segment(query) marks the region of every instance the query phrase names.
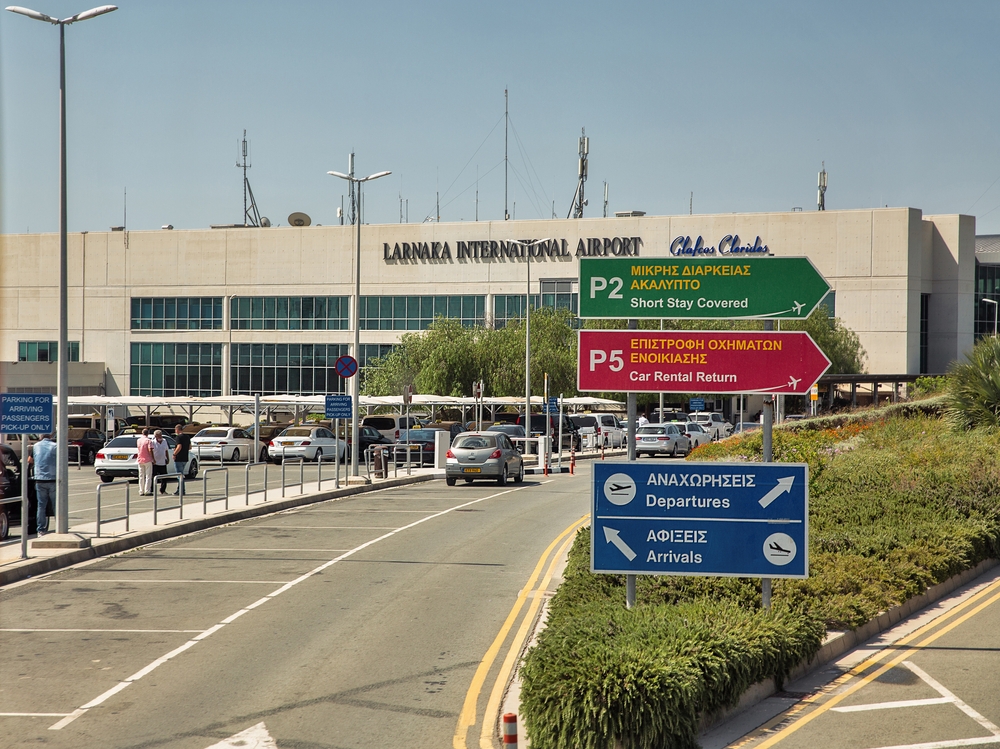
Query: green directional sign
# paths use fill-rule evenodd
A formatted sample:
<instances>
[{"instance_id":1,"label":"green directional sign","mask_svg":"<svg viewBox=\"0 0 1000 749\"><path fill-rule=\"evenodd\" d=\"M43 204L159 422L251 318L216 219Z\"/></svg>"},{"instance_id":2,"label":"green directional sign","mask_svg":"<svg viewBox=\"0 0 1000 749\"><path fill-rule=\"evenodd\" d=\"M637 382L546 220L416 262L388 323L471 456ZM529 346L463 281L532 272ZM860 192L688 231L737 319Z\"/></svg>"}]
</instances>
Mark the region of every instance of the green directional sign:
<instances>
[{"instance_id":1,"label":"green directional sign","mask_svg":"<svg viewBox=\"0 0 1000 749\"><path fill-rule=\"evenodd\" d=\"M725 257L699 259L665 258L580 258L579 315L584 318L744 319L749 318L802 319L808 317L831 288L807 257Z\"/></svg>"}]
</instances>

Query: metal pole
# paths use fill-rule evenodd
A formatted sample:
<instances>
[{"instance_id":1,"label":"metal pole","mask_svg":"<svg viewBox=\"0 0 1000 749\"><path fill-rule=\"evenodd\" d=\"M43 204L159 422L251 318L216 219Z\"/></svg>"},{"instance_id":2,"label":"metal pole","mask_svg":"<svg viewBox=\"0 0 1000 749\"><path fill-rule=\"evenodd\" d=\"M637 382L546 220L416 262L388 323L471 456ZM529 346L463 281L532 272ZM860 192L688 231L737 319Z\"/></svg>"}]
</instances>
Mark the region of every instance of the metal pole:
<instances>
[{"instance_id":1,"label":"metal pole","mask_svg":"<svg viewBox=\"0 0 1000 749\"><path fill-rule=\"evenodd\" d=\"M626 395L628 435L627 460L632 461L637 460L636 450L637 410L636 395L633 391ZM636 574L626 574L626 607L631 610L636 604ZM637 319L629 319L627 327L631 330L637 329Z\"/></svg>"},{"instance_id":2,"label":"metal pole","mask_svg":"<svg viewBox=\"0 0 1000 749\"><path fill-rule=\"evenodd\" d=\"M260 395L255 393L254 400L254 453L252 462L255 463L259 462L260 444Z\"/></svg>"},{"instance_id":3,"label":"metal pole","mask_svg":"<svg viewBox=\"0 0 1000 749\"><path fill-rule=\"evenodd\" d=\"M354 309L355 313L354 338L354 356L358 363L359 369L361 360L360 349L360 291L361 237L361 218L359 209L357 220L356 250L355 289ZM352 405L352 445L356 447L359 443L359 411L360 371L353 376ZM351 471L353 476L359 476L358 449L352 449L351 464ZM361 196L361 181L356 181L359 208L360 208Z\"/></svg>"},{"instance_id":4,"label":"metal pole","mask_svg":"<svg viewBox=\"0 0 1000 749\"><path fill-rule=\"evenodd\" d=\"M21 549L20 558L27 559L27 542L29 523L28 476L27 474L28 440L28 436L26 433L21 435L21 460L20 469L21 491L21 528L20 543Z\"/></svg>"},{"instance_id":5,"label":"metal pole","mask_svg":"<svg viewBox=\"0 0 1000 749\"><path fill-rule=\"evenodd\" d=\"M525 423L526 437L530 438L531 434L530 413L531 415L530 404L531 381L530 368L530 280L531 244L524 244L527 258L527 273L525 319L525 341L526 345L525 364ZM526 445L530 452L530 441L526 441ZM505 193L505 220L506 218L506 191Z\"/></svg>"},{"instance_id":6,"label":"metal pole","mask_svg":"<svg viewBox=\"0 0 1000 749\"><path fill-rule=\"evenodd\" d=\"M774 395L765 395L763 407L763 451L762 462L767 463L773 462L773 445L772 441L774 417ZM762 604L764 609L771 609L771 579L766 577L762 579ZM773 330L773 321L765 321L764 330Z\"/></svg>"},{"instance_id":7,"label":"metal pole","mask_svg":"<svg viewBox=\"0 0 1000 749\"><path fill-rule=\"evenodd\" d=\"M559 447L558 452L558 467L560 474L562 470L562 450L563 428L563 394L561 393L559 397L559 420L558 443Z\"/></svg>"},{"instance_id":8,"label":"metal pole","mask_svg":"<svg viewBox=\"0 0 1000 749\"><path fill-rule=\"evenodd\" d=\"M56 522L56 532L62 534L69 533L68 518L68 334L68 318L67 287L68 283L67 238L67 211L66 98L64 24L60 23L60 89L59 96L60 118L60 219L59 320L58 362L57 387L58 395L56 431L58 435L57 450Z\"/></svg>"},{"instance_id":9,"label":"metal pole","mask_svg":"<svg viewBox=\"0 0 1000 749\"><path fill-rule=\"evenodd\" d=\"M340 465L339 446L335 451L335 490L340 488L339 478ZM334 419L334 432L339 442L339 419ZM355 448L352 446L352 453Z\"/></svg>"}]
</instances>

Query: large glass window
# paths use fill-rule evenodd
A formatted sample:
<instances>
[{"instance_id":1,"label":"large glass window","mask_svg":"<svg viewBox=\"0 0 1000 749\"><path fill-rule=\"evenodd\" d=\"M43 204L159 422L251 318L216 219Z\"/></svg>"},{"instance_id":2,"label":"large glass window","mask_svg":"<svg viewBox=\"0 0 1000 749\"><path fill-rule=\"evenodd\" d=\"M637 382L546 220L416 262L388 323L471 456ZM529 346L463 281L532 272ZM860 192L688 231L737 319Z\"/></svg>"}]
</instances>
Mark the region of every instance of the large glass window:
<instances>
[{"instance_id":1,"label":"large glass window","mask_svg":"<svg viewBox=\"0 0 1000 749\"><path fill-rule=\"evenodd\" d=\"M362 296L360 306L360 326L362 330L425 330L437 316L460 320L464 326L483 325L485 320L485 295L466 295L464 296Z\"/></svg>"},{"instance_id":2,"label":"large glass window","mask_svg":"<svg viewBox=\"0 0 1000 749\"><path fill-rule=\"evenodd\" d=\"M504 327L508 322L524 317L525 295L494 295L493 324L495 328ZM538 309L540 302L539 295L531 295L531 309Z\"/></svg>"},{"instance_id":3,"label":"large glass window","mask_svg":"<svg viewBox=\"0 0 1000 749\"><path fill-rule=\"evenodd\" d=\"M921 374L927 374L929 363L929 308L930 294L921 294L920 303L920 361L919 365Z\"/></svg>"},{"instance_id":4,"label":"large glass window","mask_svg":"<svg viewBox=\"0 0 1000 749\"><path fill-rule=\"evenodd\" d=\"M223 326L223 297L166 297L162 298L135 297L131 298L131 329L178 330L221 330Z\"/></svg>"},{"instance_id":5,"label":"large glass window","mask_svg":"<svg viewBox=\"0 0 1000 749\"><path fill-rule=\"evenodd\" d=\"M566 310L578 314L578 294L574 289L577 281L570 279L542 279L540 283L541 295L531 295L531 309L545 308ZM524 294L514 295L494 295L493 324L495 328L502 328L510 321L524 317L525 298Z\"/></svg>"},{"instance_id":6,"label":"large glass window","mask_svg":"<svg viewBox=\"0 0 1000 749\"><path fill-rule=\"evenodd\" d=\"M58 341L19 341L18 346L18 360L28 362L58 361ZM69 357L68 361L78 362L80 358L80 345L78 341L68 341Z\"/></svg>"},{"instance_id":7,"label":"large glass window","mask_svg":"<svg viewBox=\"0 0 1000 749\"><path fill-rule=\"evenodd\" d=\"M336 360L341 356L348 353L349 347L344 344L233 343L230 349L231 392L235 395L267 395L290 394L312 395L347 392L346 380L338 375L335 368Z\"/></svg>"},{"instance_id":8,"label":"large glass window","mask_svg":"<svg viewBox=\"0 0 1000 749\"><path fill-rule=\"evenodd\" d=\"M998 317L998 310L996 305L985 300L1000 304L1000 265L983 263L976 261L976 293L974 323L974 333L977 340L982 337L997 334L996 323Z\"/></svg>"},{"instance_id":9,"label":"large glass window","mask_svg":"<svg viewBox=\"0 0 1000 749\"><path fill-rule=\"evenodd\" d=\"M130 395L140 396L176 397L181 396L209 397L222 395L222 344L214 343L131 343Z\"/></svg>"},{"instance_id":10,"label":"large glass window","mask_svg":"<svg viewBox=\"0 0 1000 749\"><path fill-rule=\"evenodd\" d=\"M320 297L232 297L230 303L230 325L233 330L347 330L349 326L349 296Z\"/></svg>"},{"instance_id":11,"label":"large glass window","mask_svg":"<svg viewBox=\"0 0 1000 749\"><path fill-rule=\"evenodd\" d=\"M578 294L573 291L576 282L568 279L561 280L544 280L540 281L541 299L541 307L546 308L568 310L575 314L578 312Z\"/></svg>"}]
</instances>

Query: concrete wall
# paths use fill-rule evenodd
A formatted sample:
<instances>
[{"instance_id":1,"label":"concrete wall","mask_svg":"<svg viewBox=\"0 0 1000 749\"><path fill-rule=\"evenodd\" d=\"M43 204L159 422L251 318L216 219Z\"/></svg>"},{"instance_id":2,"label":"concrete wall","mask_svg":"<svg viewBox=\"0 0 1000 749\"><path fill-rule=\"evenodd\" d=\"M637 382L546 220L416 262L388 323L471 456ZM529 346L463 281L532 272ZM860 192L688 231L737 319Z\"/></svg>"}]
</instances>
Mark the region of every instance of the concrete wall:
<instances>
[{"instance_id":1,"label":"concrete wall","mask_svg":"<svg viewBox=\"0 0 1000 749\"><path fill-rule=\"evenodd\" d=\"M914 373L919 372L920 294L931 293L931 372L938 372L972 346L975 220L964 215L924 217L917 208L867 210L530 221L370 225L362 226L362 294L488 294L487 314L492 315L492 294L524 294L525 259L458 259L456 242L556 238L566 241L570 257L532 259L532 293L538 293L538 279L572 279L578 276L577 244L595 237L641 237L640 257L668 257L670 242L679 235L702 236L712 246L727 234L738 234L745 243L759 236L775 255L807 255L837 292L836 314L858 335L867 352L869 372ZM130 342L262 342L351 343L352 331L129 331L131 296L353 295L356 227L327 226L71 234L69 238L69 339L81 341L81 360L107 364L109 393L128 392ZM55 340L57 327L58 235L0 235L0 361L16 361L19 340ZM383 245L448 242L452 257L450 261L383 259ZM401 331L362 331L362 343L392 343Z\"/></svg>"}]
</instances>

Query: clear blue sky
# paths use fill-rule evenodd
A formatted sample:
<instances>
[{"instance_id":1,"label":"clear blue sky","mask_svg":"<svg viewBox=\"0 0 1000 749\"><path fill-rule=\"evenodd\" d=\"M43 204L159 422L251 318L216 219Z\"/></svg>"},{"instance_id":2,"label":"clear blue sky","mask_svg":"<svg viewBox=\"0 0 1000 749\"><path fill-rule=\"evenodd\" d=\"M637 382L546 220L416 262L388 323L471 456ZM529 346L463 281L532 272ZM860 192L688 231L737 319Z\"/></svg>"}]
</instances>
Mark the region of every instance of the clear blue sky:
<instances>
[{"instance_id":1,"label":"clear blue sky","mask_svg":"<svg viewBox=\"0 0 1000 749\"><path fill-rule=\"evenodd\" d=\"M358 173L394 172L366 189L366 222L398 222L400 192L409 202L409 221L418 222L434 212L435 190L440 189L442 221L474 220L477 166L480 220L503 218L503 91L510 88L510 199L520 220L567 214L575 186L577 140L584 125L590 138L589 216L600 216L604 180L610 184L610 210L640 209L652 214L686 214L692 190L694 213L815 210L817 173L823 160L829 173L828 209L911 205L927 212L976 214L979 233L1000 233L1000 124L1000 58L995 51L1000 5L995 2L504 2L313 2L201 1L121 2L119 11L68 27L69 230L103 230L122 222L123 189L127 188L129 229L190 228L242 221L242 181L236 164L238 139L247 128L253 155L250 179L262 214L283 225L291 211L307 211L315 223L334 224L345 184L325 172L346 170L348 152L356 150ZM52 232L58 228L58 29L18 15L0 11L0 232ZM62 18L91 7L87 0L15 0Z\"/></svg>"}]
</instances>

